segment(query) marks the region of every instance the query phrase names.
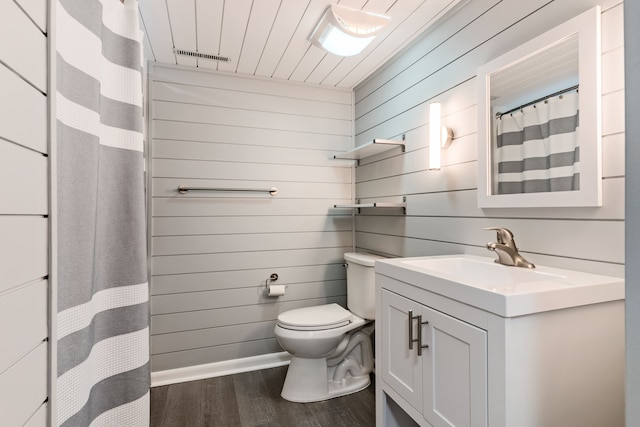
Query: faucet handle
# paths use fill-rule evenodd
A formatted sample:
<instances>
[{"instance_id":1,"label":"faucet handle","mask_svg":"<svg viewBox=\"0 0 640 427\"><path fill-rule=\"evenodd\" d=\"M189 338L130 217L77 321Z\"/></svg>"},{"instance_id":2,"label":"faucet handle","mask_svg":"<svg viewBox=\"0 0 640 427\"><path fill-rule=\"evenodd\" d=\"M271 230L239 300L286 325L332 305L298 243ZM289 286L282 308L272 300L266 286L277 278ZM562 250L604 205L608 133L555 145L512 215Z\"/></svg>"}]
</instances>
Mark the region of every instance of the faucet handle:
<instances>
[{"instance_id":1,"label":"faucet handle","mask_svg":"<svg viewBox=\"0 0 640 427\"><path fill-rule=\"evenodd\" d=\"M515 247L514 235L510 230L502 227L486 227L485 230L489 230L496 231L497 235L497 242L501 244L512 245Z\"/></svg>"}]
</instances>

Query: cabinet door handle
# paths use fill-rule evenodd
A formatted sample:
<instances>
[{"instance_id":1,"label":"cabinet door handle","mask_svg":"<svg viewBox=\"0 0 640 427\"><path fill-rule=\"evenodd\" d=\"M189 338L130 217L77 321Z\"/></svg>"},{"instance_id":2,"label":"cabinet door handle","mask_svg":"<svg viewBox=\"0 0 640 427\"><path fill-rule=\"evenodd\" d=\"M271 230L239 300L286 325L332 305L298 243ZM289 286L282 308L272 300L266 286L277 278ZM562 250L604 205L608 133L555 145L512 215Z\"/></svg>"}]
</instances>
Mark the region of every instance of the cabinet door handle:
<instances>
[{"instance_id":1,"label":"cabinet door handle","mask_svg":"<svg viewBox=\"0 0 640 427\"><path fill-rule=\"evenodd\" d=\"M422 344L422 326L428 324L428 321L422 322L422 315L413 316L413 310L408 310L408 349L411 350L413 349L413 342L417 343L417 355L420 356L422 355L422 349L426 349L430 347ZM413 321L415 319L417 320L418 332L417 338L414 339L413 334Z\"/></svg>"},{"instance_id":2,"label":"cabinet door handle","mask_svg":"<svg viewBox=\"0 0 640 427\"><path fill-rule=\"evenodd\" d=\"M422 315L418 315L417 317L418 323L417 350L417 355L420 356L422 355L422 349L426 349L430 347L427 345L423 345L422 340L422 326L428 324L429 322L427 321L423 322L422 319Z\"/></svg>"},{"instance_id":3,"label":"cabinet door handle","mask_svg":"<svg viewBox=\"0 0 640 427\"><path fill-rule=\"evenodd\" d=\"M414 319L412 310L408 310L408 349L411 350L413 349L413 343L417 340L414 340L413 335L413 319Z\"/></svg>"}]
</instances>

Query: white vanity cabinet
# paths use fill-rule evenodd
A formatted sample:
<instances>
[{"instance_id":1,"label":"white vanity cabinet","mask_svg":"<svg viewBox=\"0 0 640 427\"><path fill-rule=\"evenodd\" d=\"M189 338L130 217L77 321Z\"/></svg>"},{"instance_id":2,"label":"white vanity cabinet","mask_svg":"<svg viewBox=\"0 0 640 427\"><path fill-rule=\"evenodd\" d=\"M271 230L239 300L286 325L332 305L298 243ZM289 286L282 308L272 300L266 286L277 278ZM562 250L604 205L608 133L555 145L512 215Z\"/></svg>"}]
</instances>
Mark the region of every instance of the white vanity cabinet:
<instances>
[{"instance_id":1,"label":"white vanity cabinet","mask_svg":"<svg viewBox=\"0 0 640 427\"><path fill-rule=\"evenodd\" d=\"M486 331L385 289L381 293L382 311L379 325L382 324L382 342L386 344L382 361L382 380L395 390L405 401L422 413L425 419L433 425L486 426L487 398L487 368Z\"/></svg>"},{"instance_id":2,"label":"white vanity cabinet","mask_svg":"<svg viewBox=\"0 0 640 427\"><path fill-rule=\"evenodd\" d=\"M481 298L468 299L452 282L425 279L423 274L397 274L393 267L402 264L396 260L385 260L376 263L376 427L416 426L567 427L624 426L624 298L621 284L594 286L591 291L593 301L575 298L568 306L549 308L540 302L528 304L526 299L506 308L507 312L498 315L490 306L482 307ZM605 295L604 288L616 287L611 296ZM548 299L552 305L563 298Z\"/></svg>"}]
</instances>

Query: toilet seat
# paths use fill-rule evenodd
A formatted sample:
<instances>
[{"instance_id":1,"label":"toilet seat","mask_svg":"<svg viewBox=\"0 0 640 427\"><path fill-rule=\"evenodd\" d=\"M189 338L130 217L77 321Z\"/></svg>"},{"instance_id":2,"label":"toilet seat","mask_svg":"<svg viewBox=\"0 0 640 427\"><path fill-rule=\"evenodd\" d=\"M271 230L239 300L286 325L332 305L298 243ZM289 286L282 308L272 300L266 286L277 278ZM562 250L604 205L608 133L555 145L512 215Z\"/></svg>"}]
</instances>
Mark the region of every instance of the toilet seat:
<instances>
[{"instance_id":1,"label":"toilet seat","mask_svg":"<svg viewBox=\"0 0 640 427\"><path fill-rule=\"evenodd\" d=\"M278 325L287 329L303 331L315 331L338 328L349 324L352 319L352 313L337 304L334 303L318 306L307 307L291 310L280 314L277 319Z\"/></svg>"}]
</instances>

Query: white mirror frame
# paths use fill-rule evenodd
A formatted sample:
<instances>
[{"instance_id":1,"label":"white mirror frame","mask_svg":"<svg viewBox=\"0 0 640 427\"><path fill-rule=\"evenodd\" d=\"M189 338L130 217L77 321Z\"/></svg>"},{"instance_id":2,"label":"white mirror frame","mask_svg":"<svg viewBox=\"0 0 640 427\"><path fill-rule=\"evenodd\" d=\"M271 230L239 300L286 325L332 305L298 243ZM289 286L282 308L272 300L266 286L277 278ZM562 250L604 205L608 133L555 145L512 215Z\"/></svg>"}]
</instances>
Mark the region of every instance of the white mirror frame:
<instances>
[{"instance_id":1,"label":"white mirror frame","mask_svg":"<svg viewBox=\"0 0 640 427\"><path fill-rule=\"evenodd\" d=\"M601 35L600 25L601 15L600 8L596 6L559 26L533 39L480 67L477 74L478 86L478 206L482 208L527 207L590 207L602 205L601 117ZM577 33L579 40L579 106L580 116L577 136L580 149L580 190L569 191L511 194L492 194L493 171L492 162L492 120L490 79L491 75L532 56Z\"/></svg>"}]
</instances>

